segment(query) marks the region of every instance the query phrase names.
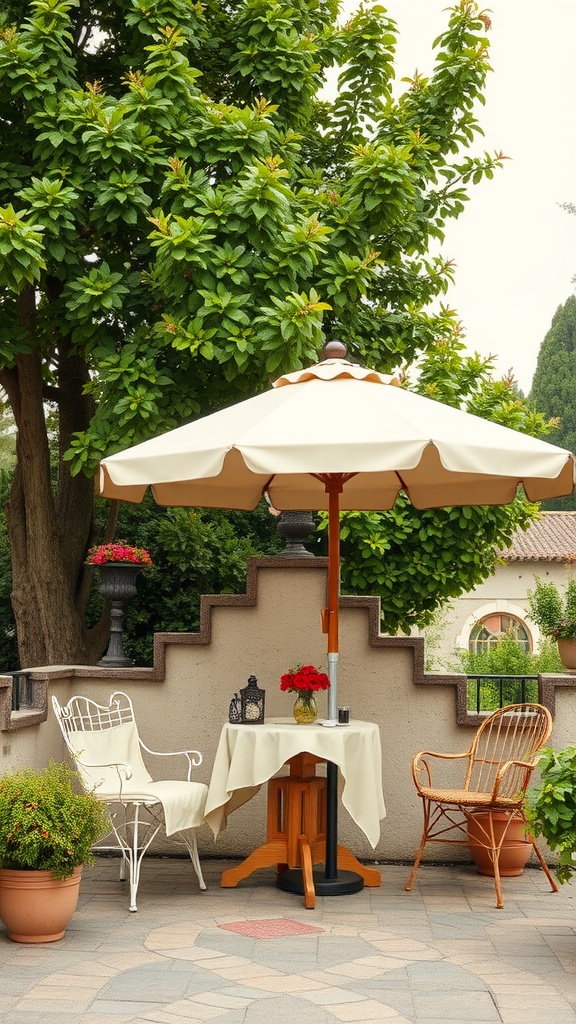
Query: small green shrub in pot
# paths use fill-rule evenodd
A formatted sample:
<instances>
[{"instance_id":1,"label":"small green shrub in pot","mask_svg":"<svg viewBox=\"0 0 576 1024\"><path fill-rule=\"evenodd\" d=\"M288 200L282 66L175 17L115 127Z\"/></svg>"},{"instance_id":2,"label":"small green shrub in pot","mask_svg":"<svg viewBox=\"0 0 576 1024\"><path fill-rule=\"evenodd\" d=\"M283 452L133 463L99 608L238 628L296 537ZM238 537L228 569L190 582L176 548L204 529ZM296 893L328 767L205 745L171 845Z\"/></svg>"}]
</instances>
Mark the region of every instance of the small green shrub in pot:
<instances>
[{"instance_id":1,"label":"small green shrub in pot","mask_svg":"<svg viewBox=\"0 0 576 1024\"><path fill-rule=\"evenodd\" d=\"M27 767L9 773L0 778L0 867L13 870L38 870L51 871L55 878L61 880L70 877L76 867L93 862L91 850L95 842L109 830L109 821L106 809L93 793L84 791L79 775L67 764L50 761L47 767L39 770Z\"/></svg>"},{"instance_id":2,"label":"small green shrub in pot","mask_svg":"<svg viewBox=\"0 0 576 1024\"><path fill-rule=\"evenodd\" d=\"M564 593L560 591L553 581L544 582L536 576L534 590L528 590L529 615L532 620L539 628L544 636L559 640L576 640L576 576L569 575Z\"/></svg>"},{"instance_id":3,"label":"small green shrub in pot","mask_svg":"<svg viewBox=\"0 0 576 1024\"><path fill-rule=\"evenodd\" d=\"M559 865L555 868L559 883L569 882L576 868L572 856L576 851L576 746L570 746L560 750L544 749L539 763L540 783L529 790L526 811L528 823L535 837L542 836L550 849L558 854Z\"/></svg>"}]
</instances>

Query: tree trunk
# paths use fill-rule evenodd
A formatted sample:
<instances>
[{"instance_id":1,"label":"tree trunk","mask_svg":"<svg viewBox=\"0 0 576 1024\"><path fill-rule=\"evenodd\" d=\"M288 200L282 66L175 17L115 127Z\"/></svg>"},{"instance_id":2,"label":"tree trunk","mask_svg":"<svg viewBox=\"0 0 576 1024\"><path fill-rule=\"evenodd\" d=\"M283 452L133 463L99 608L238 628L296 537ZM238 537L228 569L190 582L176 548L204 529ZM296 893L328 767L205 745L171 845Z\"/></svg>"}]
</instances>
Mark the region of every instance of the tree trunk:
<instances>
[{"instance_id":1,"label":"tree trunk","mask_svg":"<svg viewBox=\"0 0 576 1024\"><path fill-rule=\"evenodd\" d=\"M71 353L67 339L59 339L59 348L53 355L58 367L58 393L48 396L58 402L59 428L59 454L56 468L51 465L44 401L41 353L37 347L18 357L15 369L2 374L0 379L10 399L17 427L17 464L6 512L11 549L13 577L12 602L17 627L20 658L23 667L57 664L88 664L96 662L105 648L109 625L104 617L93 630L87 630L83 621L91 574L83 565L93 528L93 481L81 475L73 478L62 458L74 431L85 429L90 417L90 405L82 390L87 377L87 367L79 356ZM19 296L20 323L31 339L35 336L36 312L34 290L29 286Z\"/></svg>"}]
</instances>

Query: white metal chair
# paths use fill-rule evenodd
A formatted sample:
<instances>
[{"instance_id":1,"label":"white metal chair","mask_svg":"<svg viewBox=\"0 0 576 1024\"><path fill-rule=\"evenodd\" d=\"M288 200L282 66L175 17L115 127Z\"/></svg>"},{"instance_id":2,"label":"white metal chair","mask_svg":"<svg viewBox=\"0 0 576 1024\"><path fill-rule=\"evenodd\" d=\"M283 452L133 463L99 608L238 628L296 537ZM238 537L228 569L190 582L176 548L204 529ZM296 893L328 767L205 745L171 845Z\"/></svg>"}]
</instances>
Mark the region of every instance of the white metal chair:
<instances>
[{"instance_id":1,"label":"white metal chair","mask_svg":"<svg viewBox=\"0 0 576 1024\"><path fill-rule=\"evenodd\" d=\"M177 833L187 848L201 889L206 890L198 854L195 828L203 824L207 789L205 784L191 781L192 768L202 764L202 755L196 750L175 751L162 753L150 750L139 737L131 700L125 692L117 691L111 695L107 707L81 695L74 695L65 706L61 706L56 697L52 697L53 708L68 748L87 788L94 791L97 797L109 806L112 830L121 853L120 879L125 880L128 866L130 889L130 911L137 911L136 900L142 859L161 828L168 836ZM141 750L158 757L184 756L188 765L186 781L167 780L154 782L144 763Z\"/></svg>"}]
</instances>

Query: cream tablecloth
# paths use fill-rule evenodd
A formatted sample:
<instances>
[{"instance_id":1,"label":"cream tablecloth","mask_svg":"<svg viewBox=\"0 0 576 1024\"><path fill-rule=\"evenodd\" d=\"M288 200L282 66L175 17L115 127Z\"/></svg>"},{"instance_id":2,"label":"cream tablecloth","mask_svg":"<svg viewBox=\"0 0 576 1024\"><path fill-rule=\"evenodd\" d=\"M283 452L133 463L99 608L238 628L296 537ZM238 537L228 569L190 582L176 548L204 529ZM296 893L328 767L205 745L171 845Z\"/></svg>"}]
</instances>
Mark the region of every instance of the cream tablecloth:
<instances>
[{"instance_id":1,"label":"cream tablecloth","mask_svg":"<svg viewBox=\"0 0 576 1024\"><path fill-rule=\"evenodd\" d=\"M378 726L374 723L353 720L348 726L324 727L320 725L299 725L290 719L271 719L260 725L235 725L226 723L222 729L206 800L205 820L216 837L226 828L228 815L255 795L262 784L269 780L292 757L304 751L337 764L342 778L341 800L344 806L375 849L380 837L380 821L385 815L382 787L381 745Z\"/></svg>"}]
</instances>

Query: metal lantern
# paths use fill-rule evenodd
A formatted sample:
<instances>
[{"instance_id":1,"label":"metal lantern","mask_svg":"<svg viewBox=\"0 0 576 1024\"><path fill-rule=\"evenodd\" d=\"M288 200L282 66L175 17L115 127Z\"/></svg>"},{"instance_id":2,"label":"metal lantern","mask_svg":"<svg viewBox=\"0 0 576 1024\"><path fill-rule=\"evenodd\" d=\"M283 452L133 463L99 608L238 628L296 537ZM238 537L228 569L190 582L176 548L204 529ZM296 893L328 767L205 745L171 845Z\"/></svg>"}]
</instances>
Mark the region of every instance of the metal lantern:
<instances>
[{"instance_id":1,"label":"metal lantern","mask_svg":"<svg viewBox=\"0 0 576 1024\"><path fill-rule=\"evenodd\" d=\"M239 696L236 692L230 703L229 710L229 722L232 724L239 724L241 720L241 701Z\"/></svg>"},{"instance_id":2,"label":"metal lantern","mask_svg":"<svg viewBox=\"0 0 576 1024\"><path fill-rule=\"evenodd\" d=\"M244 724L259 724L264 723L265 711L265 690L259 687L258 688L256 676L252 675L248 678L246 687L240 689L240 722Z\"/></svg>"}]
</instances>

